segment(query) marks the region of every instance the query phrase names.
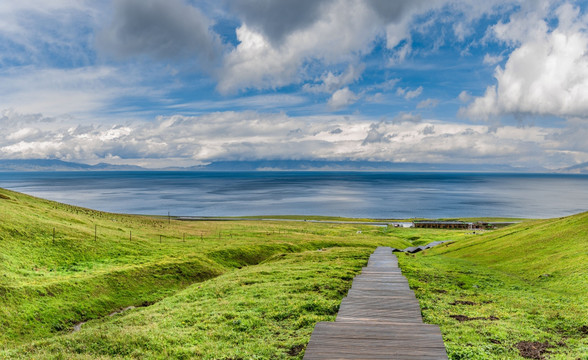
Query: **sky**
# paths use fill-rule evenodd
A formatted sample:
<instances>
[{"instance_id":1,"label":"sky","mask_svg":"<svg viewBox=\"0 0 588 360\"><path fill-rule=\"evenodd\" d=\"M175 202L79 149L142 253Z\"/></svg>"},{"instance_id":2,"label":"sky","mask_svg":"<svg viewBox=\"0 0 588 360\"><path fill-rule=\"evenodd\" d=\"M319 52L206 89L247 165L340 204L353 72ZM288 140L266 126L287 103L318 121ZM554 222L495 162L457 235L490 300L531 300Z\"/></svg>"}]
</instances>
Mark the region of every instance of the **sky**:
<instances>
[{"instance_id":1,"label":"sky","mask_svg":"<svg viewBox=\"0 0 588 360\"><path fill-rule=\"evenodd\" d=\"M558 169L588 161L588 1L526 0L160 0L9 0L0 2L0 159L55 159L85 163L131 164L154 168L168 166L195 166L217 161L293 160L372 161L447 164L502 164L522 169L533 168Z\"/></svg>"}]
</instances>

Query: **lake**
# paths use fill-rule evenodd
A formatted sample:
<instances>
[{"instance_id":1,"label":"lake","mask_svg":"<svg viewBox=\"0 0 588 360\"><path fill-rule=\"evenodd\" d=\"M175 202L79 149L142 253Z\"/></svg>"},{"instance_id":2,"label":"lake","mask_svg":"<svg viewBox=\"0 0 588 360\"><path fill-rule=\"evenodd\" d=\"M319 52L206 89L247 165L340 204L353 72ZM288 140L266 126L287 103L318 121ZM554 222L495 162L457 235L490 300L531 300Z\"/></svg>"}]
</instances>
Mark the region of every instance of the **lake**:
<instances>
[{"instance_id":1,"label":"lake","mask_svg":"<svg viewBox=\"0 0 588 360\"><path fill-rule=\"evenodd\" d=\"M151 172L0 172L0 187L70 204L111 212L159 215L200 216L289 215L324 215L363 218L439 218L496 216L507 217L546 218L563 216L588 211L588 175L463 173L300 172Z\"/></svg>"}]
</instances>

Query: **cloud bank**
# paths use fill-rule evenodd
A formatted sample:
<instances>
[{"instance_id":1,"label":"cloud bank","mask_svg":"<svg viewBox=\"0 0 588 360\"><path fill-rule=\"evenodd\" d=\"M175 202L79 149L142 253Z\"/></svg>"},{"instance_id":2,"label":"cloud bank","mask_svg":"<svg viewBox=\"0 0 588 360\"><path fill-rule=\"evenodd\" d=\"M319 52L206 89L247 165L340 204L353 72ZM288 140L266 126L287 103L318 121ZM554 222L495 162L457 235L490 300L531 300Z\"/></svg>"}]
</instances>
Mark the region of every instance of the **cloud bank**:
<instances>
[{"instance_id":1,"label":"cloud bank","mask_svg":"<svg viewBox=\"0 0 588 360\"><path fill-rule=\"evenodd\" d=\"M169 165L169 160L180 167L220 160L288 159L294 160L307 159L418 162L500 163L505 161L516 166L542 164L547 159L587 161L585 154L588 148L582 137L588 135L587 131L574 135L577 141L570 148L565 131L537 127L526 129L508 126L493 132L483 125L451 124L423 119L417 122L409 116L400 116L393 121L374 122L370 119L349 116L291 117L284 114L266 114L254 112L221 112L198 116L179 116L159 117L156 121L108 125L76 125L72 119L49 118L38 115L26 115L5 111L0 116L0 126L10 130L0 142L0 159L53 158L94 163L106 161L123 164L130 163L153 167Z\"/></svg>"}]
</instances>

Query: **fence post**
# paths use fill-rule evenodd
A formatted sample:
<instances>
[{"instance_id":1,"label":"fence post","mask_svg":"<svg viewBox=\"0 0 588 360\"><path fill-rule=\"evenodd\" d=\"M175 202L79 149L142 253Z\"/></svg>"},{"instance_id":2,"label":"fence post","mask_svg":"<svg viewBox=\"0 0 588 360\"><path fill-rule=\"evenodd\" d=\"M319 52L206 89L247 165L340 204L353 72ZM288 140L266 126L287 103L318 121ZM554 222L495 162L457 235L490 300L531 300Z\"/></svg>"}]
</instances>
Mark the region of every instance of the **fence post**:
<instances>
[{"instance_id":1,"label":"fence post","mask_svg":"<svg viewBox=\"0 0 588 360\"><path fill-rule=\"evenodd\" d=\"M53 233L52 237L53 245L55 242L55 226L53 229Z\"/></svg>"},{"instance_id":2,"label":"fence post","mask_svg":"<svg viewBox=\"0 0 588 360\"><path fill-rule=\"evenodd\" d=\"M160 244L162 241L162 235L160 235L159 240L160 238Z\"/></svg>"},{"instance_id":3,"label":"fence post","mask_svg":"<svg viewBox=\"0 0 588 360\"><path fill-rule=\"evenodd\" d=\"M132 231L129 231L129 240L132 241Z\"/></svg>"}]
</instances>

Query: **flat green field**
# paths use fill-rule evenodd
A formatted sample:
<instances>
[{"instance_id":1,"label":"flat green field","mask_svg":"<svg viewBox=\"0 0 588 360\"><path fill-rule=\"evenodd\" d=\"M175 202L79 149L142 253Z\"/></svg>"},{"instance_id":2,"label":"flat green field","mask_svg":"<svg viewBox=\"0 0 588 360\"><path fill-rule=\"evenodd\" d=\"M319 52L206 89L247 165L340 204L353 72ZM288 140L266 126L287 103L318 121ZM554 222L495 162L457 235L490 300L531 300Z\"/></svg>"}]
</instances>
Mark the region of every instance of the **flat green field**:
<instances>
[{"instance_id":1,"label":"flat green field","mask_svg":"<svg viewBox=\"0 0 588 360\"><path fill-rule=\"evenodd\" d=\"M534 345L538 350L535 358L588 359L588 251L588 213L555 220L530 221L474 236L465 231L389 228L366 225L270 221L182 221L105 213L52 202L0 189L0 359L301 359L316 321L333 321L352 280L378 245L403 248L439 240L454 240L449 244L414 255L399 254L400 264L420 300L424 321L439 324L451 359L523 359Z\"/></svg>"}]
</instances>

